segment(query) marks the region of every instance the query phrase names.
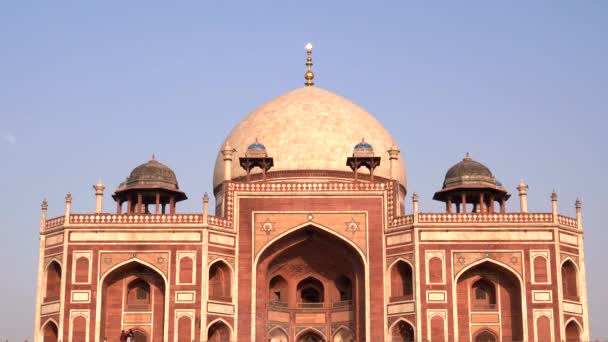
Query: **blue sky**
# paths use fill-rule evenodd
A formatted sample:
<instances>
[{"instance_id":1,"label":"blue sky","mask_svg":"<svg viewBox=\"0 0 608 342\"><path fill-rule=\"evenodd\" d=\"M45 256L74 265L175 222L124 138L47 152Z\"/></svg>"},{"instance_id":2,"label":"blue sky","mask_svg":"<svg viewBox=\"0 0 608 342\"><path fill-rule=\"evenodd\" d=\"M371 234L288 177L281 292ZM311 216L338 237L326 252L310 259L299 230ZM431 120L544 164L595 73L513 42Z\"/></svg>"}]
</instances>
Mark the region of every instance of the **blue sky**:
<instances>
[{"instance_id":1,"label":"blue sky","mask_svg":"<svg viewBox=\"0 0 608 342\"><path fill-rule=\"evenodd\" d=\"M225 136L240 119L266 101L303 84L306 41L314 42L315 84L349 98L375 115L390 131L401 149L408 172L408 191L420 193L422 211L443 210L431 197L441 185L446 170L470 151L474 159L485 163L514 195L507 207L517 211L516 185L522 177L529 185L530 211L549 212L551 190L558 191L560 212L573 217L575 198L583 199L586 253L592 337L608 338L608 328L602 321L608 314L608 297L602 287L608 280L603 263L608 234L602 224L607 166L606 113L608 106L608 1L390 2L381 3L341 1L273 2L193 2L165 3L148 1L72 3L18 1L0 3L0 200L0 224L4 245L0 252L5 275L0 283L0 339L21 340L32 337L38 250L39 203L47 196L52 218L63 213L65 192L73 192L73 212L90 212L95 208L92 186L99 178L106 184L105 210L113 210L110 194L132 169L153 154L176 171L181 187L191 198L180 206L179 211L200 211L203 192L212 192L212 175L215 156Z\"/></svg>"}]
</instances>

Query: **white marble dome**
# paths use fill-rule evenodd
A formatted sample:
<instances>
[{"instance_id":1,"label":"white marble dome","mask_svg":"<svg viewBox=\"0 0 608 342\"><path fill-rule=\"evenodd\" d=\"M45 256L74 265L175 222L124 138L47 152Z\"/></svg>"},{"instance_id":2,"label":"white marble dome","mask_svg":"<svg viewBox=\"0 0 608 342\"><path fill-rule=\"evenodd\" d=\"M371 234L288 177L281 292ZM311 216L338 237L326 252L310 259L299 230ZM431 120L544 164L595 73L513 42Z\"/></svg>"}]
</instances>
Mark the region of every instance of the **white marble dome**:
<instances>
[{"instance_id":1,"label":"white marble dome","mask_svg":"<svg viewBox=\"0 0 608 342\"><path fill-rule=\"evenodd\" d=\"M317 87L304 87L296 89L271 100L248 115L231 131L222 146L227 143L237 151L233 154L232 173L233 179L247 174L239 165L238 158L244 156L248 146L257 140L266 147L269 157L274 157L274 167L269 171L296 170L312 170L351 171L346 164L346 158L352 156L354 146L364 138L366 142L372 145L375 155L381 156L381 165L375 169L374 174L381 177L390 178L388 149L396 143L386 129L371 115L359 106L340 96ZM224 165L222 153L218 152L214 173L214 188L222 182L224 177ZM400 184L406 188L406 172L401 153L399 160L397 173ZM262 171L258 168L251 171L253 175Z\"/></svg>"}]
</instances>

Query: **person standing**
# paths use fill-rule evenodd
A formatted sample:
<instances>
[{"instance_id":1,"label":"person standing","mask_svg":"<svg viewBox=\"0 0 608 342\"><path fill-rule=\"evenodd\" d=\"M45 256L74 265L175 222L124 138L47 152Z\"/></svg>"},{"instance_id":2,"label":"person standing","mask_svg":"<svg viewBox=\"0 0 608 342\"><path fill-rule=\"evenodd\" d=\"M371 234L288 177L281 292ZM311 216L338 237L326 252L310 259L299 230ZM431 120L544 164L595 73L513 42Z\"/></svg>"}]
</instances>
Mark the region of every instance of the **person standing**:
<instances>
[{"instance_id":1,"label":"person standing","mask_svg":"<svg viewBox=\"0 0 608 342\"><path fill-rule=\"evenodd\" d=\"M127 340L127 335L125 331L123 329L121 332L120 338L120 342L126 342Z\"/></svg>"},{"instance_id":2,"label":"person standing","mask_svg":"<svg viewBox=\"0 0 608 342\"><path fill-rule=\"evenodd\" d=\"M134 342L134 334L132 329L129 329L129 331L127 335L127 342Z\"/></svg>"}]
</instances>

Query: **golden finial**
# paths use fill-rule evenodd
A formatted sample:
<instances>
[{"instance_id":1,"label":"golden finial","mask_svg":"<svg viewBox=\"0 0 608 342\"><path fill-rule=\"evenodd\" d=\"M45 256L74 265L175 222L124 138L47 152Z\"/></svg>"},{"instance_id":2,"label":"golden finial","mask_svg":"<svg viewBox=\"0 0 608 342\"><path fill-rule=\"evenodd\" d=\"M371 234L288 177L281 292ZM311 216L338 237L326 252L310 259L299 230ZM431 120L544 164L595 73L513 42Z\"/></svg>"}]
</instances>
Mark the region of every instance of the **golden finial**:
<instances>
[{"instance_id":1,"label":"golden finial","mask_svg":"<svg viewBox=\"0 0 608 342\"><path fill-rule=\"evenodd\" d=\"M307 72L305 74L305 78L306 80L305 85L308 86L313 86L314 84L313 80L314 78L314 74L312 71L312 64L313 66L312 59L312 45L310 42L306 44L305 48L307 51L307 60L306 64L307 68Z\"/></svg>"}]
</instances>

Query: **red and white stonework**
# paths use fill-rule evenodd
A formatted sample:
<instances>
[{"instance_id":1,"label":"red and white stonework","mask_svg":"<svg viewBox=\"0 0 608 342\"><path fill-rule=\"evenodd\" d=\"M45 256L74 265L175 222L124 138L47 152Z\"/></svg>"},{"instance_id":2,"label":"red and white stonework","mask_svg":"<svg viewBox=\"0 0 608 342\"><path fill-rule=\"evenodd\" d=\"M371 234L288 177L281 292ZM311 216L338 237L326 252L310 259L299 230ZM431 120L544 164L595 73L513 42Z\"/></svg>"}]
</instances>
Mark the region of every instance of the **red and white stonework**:
<instances>
[{"instance_id":1,"label":"red and white stonework","mask_svg":"<svg viewBox=\"0 0 608 342\"><path fill-rule=\"evenodd\" d=\"M487 168L468 157L448 171L443 187L434 198L447 203L445 212L419 212L416 193L406 211L407 184L404 164L390 134L369 114L346 99L316 87L304 87L274 99L249 115L230 133L217 157L214 182L215 215L209 215L207 196L199 213L178 213L176 203L185 198L172 171L154 159L136 168L115 193L116 213L102 211L103 184L95 185L96 209L95 213L71 213L71 195L66 196L65 215L48 220L46 201L42 209L35 331L35 341L118 341L122 330L133 329L136 341L495 341L585 341L589 339L581 206L577 200L575 219L557 214L557 195L552 195L553 212L528 213L525 184L519 184L520 211L506 212L504 203L510 196Z\"/></svg>"}]
</instances>

